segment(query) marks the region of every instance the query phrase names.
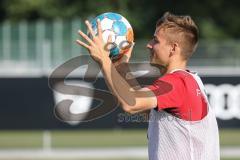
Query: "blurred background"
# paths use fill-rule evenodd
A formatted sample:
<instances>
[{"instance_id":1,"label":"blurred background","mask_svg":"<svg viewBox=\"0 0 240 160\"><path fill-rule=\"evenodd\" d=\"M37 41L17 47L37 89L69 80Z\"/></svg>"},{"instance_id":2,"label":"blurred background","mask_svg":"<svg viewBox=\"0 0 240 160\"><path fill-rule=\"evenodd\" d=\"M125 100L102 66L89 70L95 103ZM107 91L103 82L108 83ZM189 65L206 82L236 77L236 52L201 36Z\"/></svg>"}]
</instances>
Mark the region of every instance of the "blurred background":
<instances>
[{"instance_id":1,"label":"blurred background","mask_svg":"<svg viewBox=\"0 0 240 160\"><path fill-rule=\"evenodd\" d=\"M206 86L210 102L215 110L220 129L221 159L225 160L240 159L240 38L239 1L210 0L192 1L188 0L178 1L164 0L160 1L154 0L127 0L123 1L109 0L0 0L0 7L0 129L0 159L44 159L88 159L92 160L101 159L110 160L114 159L121 160L147 160L147 123L138 121L137 116L130 116L126 121L121 120L122 110L118 109L107 115L94 121L81 123L75 122L61 122L54 114L54 107L56 103L66 98L75 100L74 107L88 110L97 103L93 99L58 93L50 89L48 85L48 78L54 69L71 58L81 55L87 54L86 50L76 45L75 40L79 37L77 33L79 29L85 30L84 19L91 19L104 12L117 12L127 18L133 27L136 45L133 54L132 62L148 62L148 52L145 47L147 42L151 39L155 29L155 22L167 11L177 14L190 15L200 28L200 40L198 48L190 61L189 68L198 72ZM95 88L107 90L104 80L100 75L95 83L83 82L83 71L79 71L69 78L68 82L87 86Z\"/></svg>"}]
</instances>

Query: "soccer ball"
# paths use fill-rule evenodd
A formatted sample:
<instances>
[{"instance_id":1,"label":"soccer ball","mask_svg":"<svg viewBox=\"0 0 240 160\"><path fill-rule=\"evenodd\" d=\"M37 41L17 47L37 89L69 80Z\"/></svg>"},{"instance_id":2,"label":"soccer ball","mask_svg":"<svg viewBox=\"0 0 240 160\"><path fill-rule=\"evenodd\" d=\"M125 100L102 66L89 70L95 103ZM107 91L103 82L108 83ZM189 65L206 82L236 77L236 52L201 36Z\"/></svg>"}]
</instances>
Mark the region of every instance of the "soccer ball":
<instances>
[{"instance_id":1,"label":"soccer ball","mask_svg":"<svg viewBox=\"0 0 240 160\"><path fill-rule=\"evenodd\" d=\"M100 15L93 19L91 22L94 34L97 35L97 21L99 18L101 24L103 40L106 45L105 44L105 49L110 51L110 58L113 59L117 59L123 56L129 49L133 43L134 38L133 34L133 30L130 24L127 20L126 18L119 14L110 12L108 12ZM109 35L110 37L111 35L111 43L107 43Z\"/></svg>"}]
</instances>

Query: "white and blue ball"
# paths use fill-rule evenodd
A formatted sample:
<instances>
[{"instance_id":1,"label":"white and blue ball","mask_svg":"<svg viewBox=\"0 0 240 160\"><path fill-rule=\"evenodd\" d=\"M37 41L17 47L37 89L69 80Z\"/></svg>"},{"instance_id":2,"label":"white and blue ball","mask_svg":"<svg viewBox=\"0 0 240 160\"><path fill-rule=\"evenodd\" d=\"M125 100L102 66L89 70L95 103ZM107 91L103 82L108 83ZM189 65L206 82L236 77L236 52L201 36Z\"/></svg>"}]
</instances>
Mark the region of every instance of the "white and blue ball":
<instances>
[{"instance_id":1,"label":"white and blue ball","mask_svg":"<svg viewBox=\"0 0 240 160\"><path fill-rule=\"evenodd\" d=\"M97 21L99 18L101 24L103 39L106 44L105 48L110 50L110 57L113 59L118 58L128 51L131 46L132 45L134 40L133 31L131 26L127 19L125 18L121 15L116 13L109 12L100 15L93 19L91 22L92 27L95 34L96 36L97 34ZM111 37L112 42L111 44L107 44L108 38L110 35Z\"/></svg>"}]
</instances>

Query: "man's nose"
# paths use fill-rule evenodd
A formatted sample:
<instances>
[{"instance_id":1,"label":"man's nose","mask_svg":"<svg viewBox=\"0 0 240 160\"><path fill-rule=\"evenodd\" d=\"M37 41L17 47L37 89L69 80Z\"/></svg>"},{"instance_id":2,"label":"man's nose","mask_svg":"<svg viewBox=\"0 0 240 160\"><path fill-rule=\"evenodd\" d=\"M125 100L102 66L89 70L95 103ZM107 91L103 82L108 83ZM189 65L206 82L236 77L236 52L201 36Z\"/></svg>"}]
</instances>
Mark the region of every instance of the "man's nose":
<instances>
[{"instance_id":1,"label":"man's nose","mask_svg":"<svg viewBox=\"0 0 240 160\"><path fill-rule=\"evenodd\" d=\"M148 49L152 49L152 39L151 42L150 40L146 46Z\"/></svg>"}]
</instances>

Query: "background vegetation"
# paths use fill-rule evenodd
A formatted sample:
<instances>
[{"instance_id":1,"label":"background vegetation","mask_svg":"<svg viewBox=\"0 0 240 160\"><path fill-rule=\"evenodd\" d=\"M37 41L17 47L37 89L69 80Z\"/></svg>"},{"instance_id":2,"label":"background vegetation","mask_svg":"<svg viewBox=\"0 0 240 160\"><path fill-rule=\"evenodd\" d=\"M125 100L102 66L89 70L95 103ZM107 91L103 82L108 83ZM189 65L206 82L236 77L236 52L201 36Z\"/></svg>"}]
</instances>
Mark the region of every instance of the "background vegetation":
<instances>
[{"instance_id":1,"label":"background vegetation","mask_svg":"<svg viewBox=\"0 0 240 160\"><path fill-rule=\"evenodd\" d=\"M8 20L15 21L26 19L32 21L39 19L52 19L59 18L66 19L78 17L85 19L90 16L94 16L104 12L112 11L113 12L117 12L125 16L130 22L133 25L137 38L144 38L149 37L153 33L156 20L161 17L164 12L169 11L178 14L188 14L192 16L197 23L200 29L200 37L206 39L238 39L240 36L239 27L240 29L240 22L239 18L240 12L238 8L240 5L240 1L232 0L227 1L225 0L194 0L196 1L188 0L130 0L58 0L0 0L0 21Z\"/></svg>"}]
</instances>

